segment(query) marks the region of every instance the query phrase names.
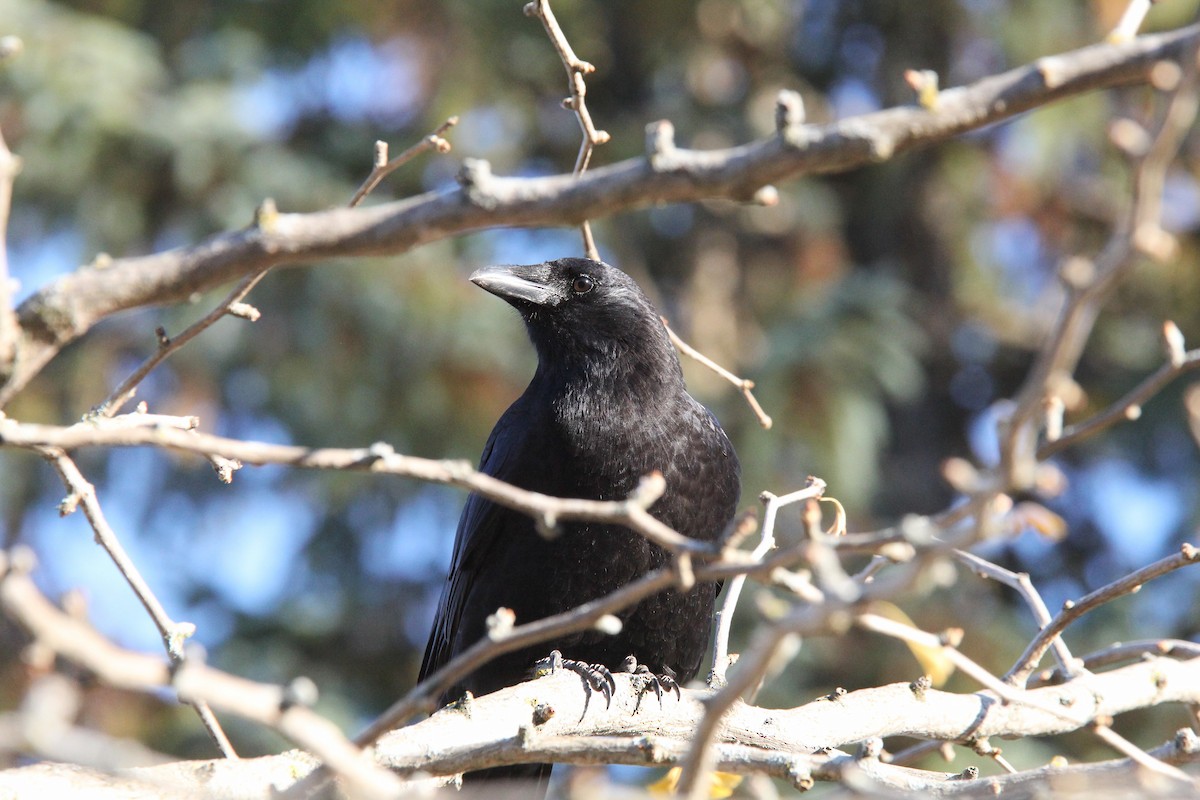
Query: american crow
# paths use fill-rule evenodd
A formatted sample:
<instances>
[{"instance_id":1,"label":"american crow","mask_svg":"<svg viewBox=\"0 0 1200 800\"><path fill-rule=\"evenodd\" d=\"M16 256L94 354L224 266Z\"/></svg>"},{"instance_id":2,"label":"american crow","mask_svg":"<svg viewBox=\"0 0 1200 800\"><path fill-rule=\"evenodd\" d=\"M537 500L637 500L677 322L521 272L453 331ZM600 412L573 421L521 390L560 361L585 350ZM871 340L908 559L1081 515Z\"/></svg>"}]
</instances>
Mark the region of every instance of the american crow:
<instances>
[{"instance_id":1,"label":"american crow","mask_svg":"<svg viewBox=\"0 0 1200 800\"><path fill-rule=\"evenodd\" d=\"M496 424L481 456L481 471L524 488L555 496L609 500L627 498L644 475L659 469L666 479L666 493L649 511L681 534L711 542L733 517L740 490L740 467L732 445L712 414L686 392L679 360L655 308L633 280L613 266L582 258L566 258L538 265L489 267L476 272L470 280L514 306L524 319L539 361L531 383ZM618 589L668 561L666 552L620 525L579 522L563 523L556 539L542 538L530 517L472 494L459 521L450 569L420 672L421 680L485 635L487 617L501 607L512 608L519 624L559 613ZM683 682L695 676L706 648L717 586L706 582L685 593L668 590L618 614L624 625L617 636L590 630L496 658L446 694L447 702L467 691L487 693L525 680L534 661L555 647L567 658L619 669L629 654L655 672L670 670ZM538 775L537 769L494 771L505 777Z\"/></svg>"}]
</instances>

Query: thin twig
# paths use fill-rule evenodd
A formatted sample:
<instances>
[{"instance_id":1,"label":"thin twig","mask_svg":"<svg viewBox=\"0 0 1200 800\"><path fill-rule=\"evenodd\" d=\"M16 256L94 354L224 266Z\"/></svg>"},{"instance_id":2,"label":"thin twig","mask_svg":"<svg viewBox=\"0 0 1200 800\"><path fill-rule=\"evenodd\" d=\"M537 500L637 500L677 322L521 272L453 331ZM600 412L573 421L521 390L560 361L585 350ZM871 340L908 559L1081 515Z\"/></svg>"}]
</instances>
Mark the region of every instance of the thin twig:
<instances>
[{"instance_id":1,"label":"thin twig","mask_svg":"<svg viewBox=\"0 0 1200 800\"><path fill-rule=\"evenodd\" d=\"M149 373L175 352L226 315L236 316L255 322L259 316L258 310L242 302L254 287L266 276L269 266L246 277L208 314L174 337L168 337L161 328L158 335L159 346L156 352L131 373L108 397L90 412L94 415L112 417L136 394L136 389ZM387 145L377 141L375 167L348 205L354 207L389 174L418 155L429 150L447 153L452 145L439 135L458 123L458 117L450 117L431 134L390 161L386 158ZM269 233L278 216L273 202L266 200L256 213L256 225Z\"/></svg>"},{"instance_id":2,"label":"thin twig","mask_svg":"<svg viewBox=\"0 0 1200 800\"><path fill-rule=\"evenodd\" d=\"M128 555L104 515L93 485L84 477L73 460L63 450L56 448L40 448L39 452L48 460L58 473L69 493L60 506L60 513L66 515L81 507L94 533L96 542L103 547L150 616L159 631L171 662L178 667L185 662L184 642L196 631L192 623L177 623L168 614ZM236 753L212 711L204 700L192 703L212 739L222 754L230 758L238 758Z\"/></svg>"},{"instance_id":3,"label":"thin twig","mask_svg":"<svg viewBox=\"0 0 1200 800\"><path fill-rule=\"evenodd\" d=\"M673 344L681 352L709 369L730 383L740 391L761 425L765 429L770 429L773 423L772 418L766 414L752 392L755 384L752 380L740 378L694 348L677 335L664 316L662 321Z\"/></svg>"},{"instance_id":4,"label":"thin twig","mask_svg":"<svg viewBox=\"0 0 1200 800\"><path fill-rule=\"evenodd\" d=\"M961 652L956 645L962 634L960 630L951 631L939 635L930 633L878 615L869 613L857 615L854 621L859 627L927 648L936 648L961 671L1007 702L1026 706L1067 721L1078 723L1080 719L1058 707L1031 699L1025 689L1014 689L1013 685L1007 684Z\"/></svg>"},{"instance_id":5,"label":"thin twig","mask_svg":"<svg viewBox=\"0 0 1200 800\"><path fill-rule=\"evenodd\" d=\"M1150 656L1166 656L1183 659L1195 658L1200 655L1200 643L1174 639L1150 639L1129 642L1117 643L1082 656L1079 660L1084 669L1091 671L1116 664L1143 659ZM1029 683L1030 687L1060 683L1071 678L1061 666L1045 670L1033 676Z\"/></svg>"},{"instance_id":6,"label":"thin twig","mask_svg":"<svg viewBox=\"0 0 1200 800\"><path fill-rule=\"evenodd\" d=\"M1103 741L1141 766L1157 774L1191 787L1195 790L1200 789L1200 782L1179 768L1164 762L1137 746L1114 731L1109 724L1098 723L1092 726L1092 732Z\"/></svg>"},{"instance_id":7,"label":"thin twig","mask_svg":"<svg viewBox=\"0 0 1200 800\"><path fill-rule=\"evenodd\" d=\"M116 415L125 404L136 395L137 387L154 369L174 353L226 315L231 315L254 321L258 319L258 310L241 302L268 272L268 268L244 278L230 293L227 297L205 316L174 337L168 337L160 327L158 338L159 345L155 353L148 358L137 368L103 401L91 410L91 415L110 418Z\"/></svg>"},{"instance_id":8,"label":"thin twig","mask_svg":"<svg viewBox=\"0 0 1200 800\"><path fill-rule=\"evenodd\" d=\"M732 621L745 581L745 576L737 576L730 583L721 607L716 614L717 631L714 640L712 663L708 684L712 687L724 686L729 663L728 645ZM751 554L752 560L761 561L775 546L774 530L778 509L789 504L820 497L826 488L825 481L810 476L807 486L803 489L783 496L763 493L765 508L760 541Z\"/></svg>"},{"instance_id":9,"label":"thin twig","mask_svg":"<svg viewBox=\"0 0 1200 800\"><path fill-rule=\"evenodd\" d=\"M985 738L981 738L973 740L969 743L971 747L977 754L991 759L1007 773L1011 774L1015 774L1019 771L1002 755L1002 750L993 746L989 740Z\"/></svg>"},{"instance_id":10,"label":"thin twig","mask_svg":"<svg viewBox=\"0 0 1200 800\"><path fill-rule=\"evenodd\" d=\"M1016 590L1030 607L1039 630L1050 624L1052 618L1047 606L1027 573L1016 573L968 552L956 549L952 552L954 557L965 564L978 575L998 581ZM1077 673L1078 667L1067 646L1060 636L1056 636L1051 642L1061 669L1068 675L1073 676Z\"/></svg>"},{"instance_id":11,"label":"thin twig","mask_svg":"<svg viewBox=\"0 0 1200 800\"><path fill-rule=\"evenodd\" d=\"M1005 682L1011 685L1025 685L1053 640L1076 620L1103 604L1128 594L1136 592L1147 582L1176 570L1200 561L1200 549L1189 543L1184 543L1178 553L1155 562L1094 591L1077 601L1068 601L1054 619L1039 632L1004 678Z\"/></svg>"},{"instance_id":12,"label":"thin twig","mask_svg":"<svg viewBox=\"0 0 1200 800\"><path fill-rule=\"evenodd\" d=\"M1119 422L1132 420L1140 416L1142 406L1175 378L1200 367L1200 349L1188 351L1178 363L1169 361L1107 409L1084 421L1064 429L1058 437L1046 442L1039 447L1037 454L1039 460L1047 459L1070 446L1099 432Z\"/></svg>"},{"instance_id":13,"label":"thin twig","mask_svg":"<svg viewBox=\"0 0 1200 800\"><path fill-rule=\"evenodd\" d=\"M1107 36L1107 40L1111 42L1121 42L1133 39L1137 34L1145 18L1152 6L1155 0L1130 0L1129 4L1115 27Z\"/></svg>"},{"instance_id":14,"label":"thin twig","mask_svg":"<svg viewBox=\"0 0 1200 800\"><path fill-rule=\"evenodd\" d=\"M390 174L422 153L432 150L442 154L450 152L452 148L451 143L441 136L460 121L457 116L451 116L430 134L417 143L409 147L398 156L389 160L387 142L377 141L375 147L375 154L372 169L349 203L349 207L354 208Z\"/></svg>"},{"instance_id":15,"label":"thin twig","mask_svg":"<svg viewBox=\"0 0 1200 800\"><path fill-rule=\"evenodd\" d=\"M584 75L594 72L595 66L578 58L571 47L549 4L549 0L534 0L524 5L524 13L539 19L558 54L567 72L570 95L563 102L564 107L575 112L581 129L582 141L573 172L577 178L587 170L595 147L611 140L606 131L596 129L586 104L586 84ZM585 218L580 227L586 256L594 260L600 260L589 223Z\"/></svg>"}]
</instances>

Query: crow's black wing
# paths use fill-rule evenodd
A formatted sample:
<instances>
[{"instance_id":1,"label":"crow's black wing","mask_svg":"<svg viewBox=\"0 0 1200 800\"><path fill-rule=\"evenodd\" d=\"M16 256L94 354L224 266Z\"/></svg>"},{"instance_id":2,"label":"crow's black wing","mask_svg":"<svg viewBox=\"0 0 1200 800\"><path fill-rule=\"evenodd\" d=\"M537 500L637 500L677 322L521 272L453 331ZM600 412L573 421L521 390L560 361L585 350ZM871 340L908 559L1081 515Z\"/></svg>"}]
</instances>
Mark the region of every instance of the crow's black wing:
<instances>
[{"instance_id":1,"label":"crow's black wing","mask_svg":"<svg viewBox=\"0 0 1200 800\"><path fill-rule=\"evenodd\" d=\"M468 593L481 566L487 563L487 551L502 538L502 508L473 492L466 502L457 527L448 580L443 588L435 620L420 669L419 680L423 680L456 655L454 645ZM506 481L520 460L519 455L525 439L524 416L519 400L498 421L490 436L482 454L479 468L481 472Z\"/></svg>"}]
</instances>

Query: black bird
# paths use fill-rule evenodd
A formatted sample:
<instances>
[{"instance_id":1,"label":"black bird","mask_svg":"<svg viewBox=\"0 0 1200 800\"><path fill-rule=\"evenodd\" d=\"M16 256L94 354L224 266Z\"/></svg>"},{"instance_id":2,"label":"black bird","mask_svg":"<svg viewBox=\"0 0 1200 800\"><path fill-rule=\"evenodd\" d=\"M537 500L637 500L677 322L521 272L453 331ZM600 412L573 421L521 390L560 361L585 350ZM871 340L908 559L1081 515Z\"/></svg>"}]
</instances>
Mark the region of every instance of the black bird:
<instances>
[{"instance_id":1,"label":"black bird","mask_svg":"<svg viewBox=\"0 0 1200 800\"><path fill-rule=\"evenodd\" d=\"M539 265L487 267L473 274L470 280L518 309L539 357L533 381L496 424L481 456L481 471L524 488L555 496L607 500L627 498L644 475L658 469L666 479L666 492L649 511L681 534L710 542L721 534L733 516L740 491L740 467L731 443L712 414L686 392L678 357L654 306L631 278L613 266L583 258L566 258ZM667 552L619 525L580 522L562 523L556 539L542 538L530 517L472 494L459 521L450 569L419 675L423 679L485 635L487 617L503 606L514 610L518 624L557 614L618 589L669 561ZM535 661L553 648L572 659L618 670L628 655L655 672L673 672L681 682L695 677L707 645L718 585L703 582L686 593L666 590L617 615L624 623L618 635L586 631L496 658L446 694L444 701L456 699L465 690L484 694L526 680ZM544 776L549 765L535 765L533 770L492 771L494 777Z\"/></svg>"}]
</instances>

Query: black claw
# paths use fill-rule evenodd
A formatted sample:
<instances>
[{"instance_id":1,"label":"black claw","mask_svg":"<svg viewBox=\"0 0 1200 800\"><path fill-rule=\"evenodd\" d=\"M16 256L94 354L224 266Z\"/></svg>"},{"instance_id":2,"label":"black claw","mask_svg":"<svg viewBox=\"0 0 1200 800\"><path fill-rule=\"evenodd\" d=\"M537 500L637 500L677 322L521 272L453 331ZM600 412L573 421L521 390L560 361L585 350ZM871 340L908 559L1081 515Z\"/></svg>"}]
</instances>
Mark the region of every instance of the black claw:
<instances>
[{"instance_id":1,"label":"black claw","mask_svg":"<svg viewBox=\"0 0 1200 800\"><path fill-rule=\"evenodd\" d=\"M532 677L543 677L551 674L564 667L564 660L560 651L556 649L550 652L547 656L535 662L532 671Z\"/></svg>"},{"instance_id":2,"label":"black claw","mask_svg":"<svg viewBox=\"0 0 1200 800\"><path fill-rule=\"evenodd\" d=\"M676 679L676 674L670 667L664 666L662 675L655 675L645 664L639 664L634 656L630 655L623 661L622 670L634 676L634 683L639 695L633 713L637 713L640 708L642 699L648 691L653 690L661 708L663 691L674 692L678 700L682 699L680 688Z\"/></svg>"},{"instance_id":3,"label":"black claw","mask_svg":"<svg viewBox=\"0 0 1200 800\"><path fill-rule=\"evenodd\" d=\"M603 664L596 663L591 665L591 668L602 677L609 690L610 696L616 692L616 683L615 678L610 670Z\"/></svg>"},{"instance_id":4,"label":"black claw","mask_svg":"<svg viewBox=\"0 0 1200 800\"><path fill-rule=\"evenodd\" d=\"M682 700L681 690L676 679L676 673L669 667L664 665L663 669L663 673L658 676L658 681L666 691L675 693L678 701Z\"/></svg>"},{"instance_id":5,"label":"black claw","mask_svg":"<svg viewBox=\"0 0 1200 800\"><path fill-rule=\"evenodd\" d=\"M533 669L534 676L539 677L553 673L560 669L565 669L579 675L584 685L585 693L584 711L585 715L593 691L604 694L607 708L611 706L611 700L616 688L615 679L607 667L601 664L591 664L571 659L565 659L559 650L553 650L548 656L536 662Z\"/></svg>"},{"instance_id":6,"label":"black claw","mask_svg":"<svg viewBox=\"0 0 1200 800\"><path fill-rule=\"evenodd\" d=\"M625 656L625 660L620 667L622 671L634 675L634 684L637 689L637 702L634 706L634 715L642 708L642 699L648 691L654 690L654 696L659 699L659 706L662 706L662 691L673 692L679 700L683 700L683 692L679 692L679 683L676 679L676 674L671 667L662 667L662 675L656 675L644 664L637 663L637 658L633 656Z\"/></svg>"}]
</instances>

